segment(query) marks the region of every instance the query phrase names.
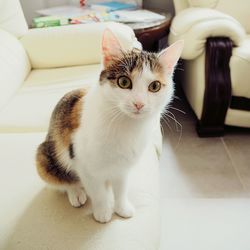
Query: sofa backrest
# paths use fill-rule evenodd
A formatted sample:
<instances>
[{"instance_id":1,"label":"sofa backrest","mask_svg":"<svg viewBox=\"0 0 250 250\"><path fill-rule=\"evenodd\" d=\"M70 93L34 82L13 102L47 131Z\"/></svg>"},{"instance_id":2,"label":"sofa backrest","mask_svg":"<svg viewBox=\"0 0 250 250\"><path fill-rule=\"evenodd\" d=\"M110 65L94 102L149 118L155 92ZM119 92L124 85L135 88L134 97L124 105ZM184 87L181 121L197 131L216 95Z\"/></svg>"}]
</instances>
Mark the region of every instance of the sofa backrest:
<instances>
[{"instance_id":1,"label":"sofa backrest","mask_svg":"<svg viewBox=\"0 0 250 250\"><path fill-rule=\"evenodd\" d=\"M19 0L0 0L0 109L15 92L25 79L31 68L29 60L27 55L23 47L18 39L28 31L28 27L24 17L22 9Z\"/></svg>"},{"instance_id":2,"label":"sofa backrest","mask_svg":"<svg viewBox=\"0 0 250 250\"><path fill-rule=\"evenodd\" d=\"M174 3L176 14L182 10L189 7L193 7L212 8L218 10L225 13L226 14L230 15L239 21L245 29L247 33L250 33L250 22L249 18L250 14L250 1L248 0L174 0Z\"/></svg>"},{"instance_id":3,"label":"sofa backrest","mask_svg":"<svg viewBox=\"0 0 250 250\"><path fill-rule=\"evenodd\" d=\"M31 68L29 60L27 55L23 47L17 37L4 30L0 28L0 110L2 106L3 107L8 100L16 91L23 82L29 72Z\"/></svg>"},{"instance_id":4,"label":"sofa backrest","mask_svg":"<svg viewBox=\"0 0 250 250\"><path fill-rule=\"evenodd\" d=\"M28 28L19 0L0 0L0 28L7 31L17 37L23 36L22 35L27 32Z\"/></svg>"},{"instance_id":5,"label":"sofa backrest","mask_svg":"<svg viewBox=\"0 0 250 250\"><path fill-rule=\"evenodd\" d=\"M175 12L177 14L181 11L189 7L190 7L189 4L188 0L173 0L174 4Z\"/></svg>"}]
</instances>

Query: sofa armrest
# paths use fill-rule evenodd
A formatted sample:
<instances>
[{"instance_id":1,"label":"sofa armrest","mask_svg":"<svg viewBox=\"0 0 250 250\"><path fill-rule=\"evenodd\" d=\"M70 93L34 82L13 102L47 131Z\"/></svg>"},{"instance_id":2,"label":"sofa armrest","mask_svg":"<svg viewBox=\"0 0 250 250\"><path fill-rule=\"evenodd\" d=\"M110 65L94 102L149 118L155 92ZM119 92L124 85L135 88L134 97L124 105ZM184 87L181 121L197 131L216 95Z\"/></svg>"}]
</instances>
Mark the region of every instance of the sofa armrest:
<instances>
[{"instance_id":1,"label":"sofa armrest","mask_svg":"<svg viewBox=\"0 0 250 250\"><path fill-rule=\"evenodd\" d=\"M185 45L182 54L182 59L193 59L203 53L205 49L206 39L209 37L227 37L231 39L234 45L238 46L242 40L245 36L245 31L239 22L232 17L216 10L204 8L188 8L188 9L181 11L173 20L170 31L169 40L170 44L180 39L185 40Z\"/></svg>"},{"instance_id":2,"label":"sofa armrest","mask_svg":"<svg viewBox=\"0 0 250 250\"><path fill-rule=\"evenodd\" d=\"M102 34L105 28L109 27L117 37L124 49L130 49L133 47L141 48L141 44L138 42L132 29L126 25L109 22L107 23L98 23L77 25L54 27L39 29L31 29L24 35L20 39L21 42L26 50L33 68L49 68L81 65L101 63L101 44Z\"/></svg>"}]
</instances>

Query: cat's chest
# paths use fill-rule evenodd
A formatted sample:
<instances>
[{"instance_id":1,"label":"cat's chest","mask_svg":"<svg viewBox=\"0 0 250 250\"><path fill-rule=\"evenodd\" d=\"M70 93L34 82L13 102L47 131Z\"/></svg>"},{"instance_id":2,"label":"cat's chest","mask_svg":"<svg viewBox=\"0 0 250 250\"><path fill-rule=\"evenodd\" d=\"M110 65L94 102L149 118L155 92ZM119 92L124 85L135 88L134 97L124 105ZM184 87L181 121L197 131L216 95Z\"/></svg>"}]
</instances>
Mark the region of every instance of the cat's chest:
<instances>
[{"instance_id":1,"label":"cat's chest","mask_svg":"<svg viewBox=\"0 0 250 250\"><path fill-rule=\"evenodd\" d=\"M147 137L146 133L141 132L139 133L135 131L127 131L123 130L125 131L120 131L117 133L111 134L107 133L107 134L103 133L103 134L99 136L98 144L98 150L101 151L107 155L118 156L127 158L136 157L142 150L147 140Z\"/></svg>"},{"instance_id":2,"label":"cat's chest","mask_svg":"<svg viewBox=\"0 0 250 250\"><path fill-rule=\"evenodd\" d=\"M110 131L104 128L100 129L96 129L91 131L83 131L83 135L81 141L78 140L78 153L82 159L87 159L95 165L99 165L101 160L101 163L107 166L111 166L116 165L125 166L132 165L140 156L143 151L148 140L148 134L144 131L139 131L129 128L126 130L121 128L121 129L117 131L113 130Z\"/></svg>"},{"instance_id":3,"label":"cat's chest","mask_svg":"<svg viewBox=\"0 0 250 250\"><path fill-rule=\"evenodd\" d=\"M126 139L116 138L112 139L110 137L107 143L100 143L98 148L97 146L96 150L97 148L96 154L97 152L100 157L101 155L102 162L107 166L116 166L127 167L131 166L137 161L144 149L146 142L147 141L141 138L137 138L137 140L134 138L128 139L127 137Z\"/></svg>"}]
</instances>

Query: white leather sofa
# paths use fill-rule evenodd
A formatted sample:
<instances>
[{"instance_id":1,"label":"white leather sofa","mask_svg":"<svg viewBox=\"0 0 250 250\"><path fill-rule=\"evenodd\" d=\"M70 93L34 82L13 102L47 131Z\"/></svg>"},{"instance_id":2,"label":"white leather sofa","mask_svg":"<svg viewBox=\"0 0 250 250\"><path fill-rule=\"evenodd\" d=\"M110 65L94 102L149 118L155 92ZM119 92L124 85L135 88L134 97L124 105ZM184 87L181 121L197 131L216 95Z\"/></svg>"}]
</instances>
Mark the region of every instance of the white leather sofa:
<instances>
[{"instance_id":1,"label":"white leather sofa","mask_svg":"<svg viewBox=\"0 0 250 250\"><path fill-rule=\"evenodd\" d=\"M61 250L65 249L102 250L156 250L159 245L158 162L161 144L161 134L158 126L154 139L145 152L138 165L134 169L131 178L130 197L136 208L136 213L134 217L128 220L115 216L109 224L100 224L94 221L91 215L91 207L88 202L84 207L77 209L70 206L65 195L49 188L41 181L36 172L34 157L37 145L42 141L45 136L51 112L57 101L68 91L91 84L98 79L101 57L100 47L102 31L109 25L125 48L140 47L131 29L124 25L114 24L97 24L68 26L43 29L28 30L19 2L15 0L1 1L0 16L0 160L1 173L0 178L0 195L1 199L0 214L0 249L46 249Z\"/></svg>"},{"instance_id":2,"label":"white leather sofa","mask_svg":"<svg viewBox=\"0 0 250 250\"><path fill-rule=\"evenodd\" d=\"M249 80L250 76L250 18L249 20L250 1L242 0L174 0L176 15L173 20L171 25L169 39L170 44L180 39L185 39L185 46L182 55L182 59L184 59L184 76L182 81L182 85L187 98L197 117L198 121L197 131L199 135L204 136L223 135L224 125L238 126L243 127L250 127L250 84Z\"/></svg>"}]
</instances>

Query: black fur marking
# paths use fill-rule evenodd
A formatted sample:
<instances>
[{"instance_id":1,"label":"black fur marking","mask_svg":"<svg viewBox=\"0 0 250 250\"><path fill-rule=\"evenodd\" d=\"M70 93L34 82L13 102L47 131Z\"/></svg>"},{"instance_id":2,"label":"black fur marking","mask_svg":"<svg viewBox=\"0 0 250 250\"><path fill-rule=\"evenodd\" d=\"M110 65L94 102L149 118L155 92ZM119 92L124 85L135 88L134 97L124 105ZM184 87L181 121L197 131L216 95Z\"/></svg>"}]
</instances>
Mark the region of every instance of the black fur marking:
<instances>
[{"instance_id":1,"label":"black fur marking","mask_svg":"<svg viewBox=\"0 0 250 250\"><path fill-rule=\"evenodd\" d=\"M77 175L71 171L66 171L66 168L60 163L55 154L55 145L53 141L47 141L42 144L41 153L45 155L47 159L48 163L46 167L46 171L51 175L57 177L60 181L70 183L68 184L72 183L77 182L79 179Z\"/></svg>"},{"instance_id":2,"label":"black fur marking","mask_svg":"<svg viewBox=\"0 0 250 250\"><path fill-rule=\"evenodd\" d=\"M116 81L115 81L118 77L123 76L125 76L130 77L131 73L136 69L138 72L142 71L144 63L150 67L151 71L161 71L162 67L159 61L157 54L153 53L146 52L146 51L133 50L129 52L123 52L121 57L113 60L112 64L111 64L105 69L101 72L100 79L101 83L104 79L108 79L113 85L113 86L117 86Z\"/></svg>"},{"instance_id":3,"label":"black fur marking","mask_svg":"<svg viewBox=\"0 0 250 250\"><path fill-rule=\"evenodd\" d=\"M70 144L69 147L69 154L71 159L73 159L75 157L74 152L73 144Z\"/></svg>"}]
</instances>

